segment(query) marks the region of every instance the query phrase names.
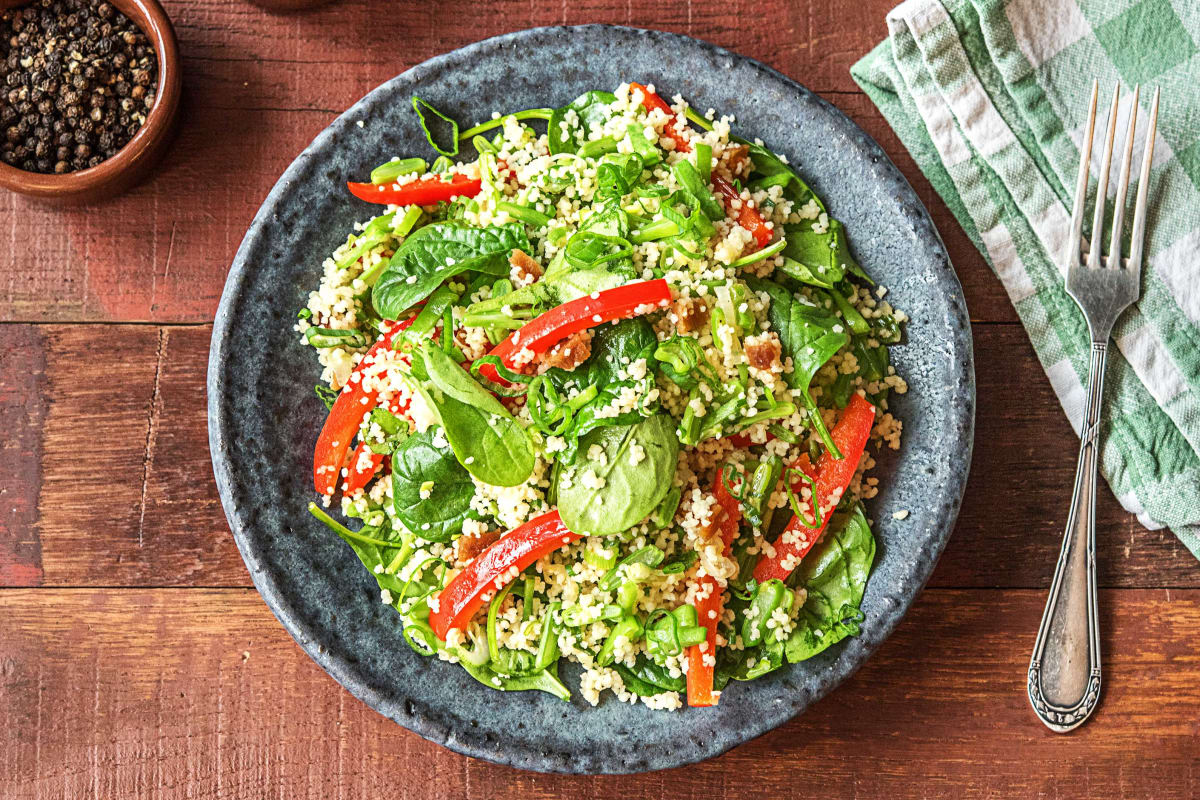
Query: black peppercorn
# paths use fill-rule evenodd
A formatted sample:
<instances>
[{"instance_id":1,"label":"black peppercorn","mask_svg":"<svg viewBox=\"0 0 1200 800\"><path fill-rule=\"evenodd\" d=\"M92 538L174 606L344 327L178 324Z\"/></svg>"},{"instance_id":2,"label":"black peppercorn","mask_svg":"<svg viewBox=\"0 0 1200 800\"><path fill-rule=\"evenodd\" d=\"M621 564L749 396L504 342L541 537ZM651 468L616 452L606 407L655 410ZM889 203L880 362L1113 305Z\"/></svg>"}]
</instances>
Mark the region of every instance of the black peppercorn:
<instances>
[{"instance_id":1,"label":"black peppercorn","mask_svg":"<svg viewBox=\"0 0 1200 800\"><path fill-rule=\"evenodd\" d=\"M157 63L155 53L144 34L108 0L37 0L21 9L0 11L0 81L7 103L0 103L0 159L21 169L60 173L97 165L120 150L145 122L145 111L153 107L157 90Z\"/></svg>"}]
</instances>

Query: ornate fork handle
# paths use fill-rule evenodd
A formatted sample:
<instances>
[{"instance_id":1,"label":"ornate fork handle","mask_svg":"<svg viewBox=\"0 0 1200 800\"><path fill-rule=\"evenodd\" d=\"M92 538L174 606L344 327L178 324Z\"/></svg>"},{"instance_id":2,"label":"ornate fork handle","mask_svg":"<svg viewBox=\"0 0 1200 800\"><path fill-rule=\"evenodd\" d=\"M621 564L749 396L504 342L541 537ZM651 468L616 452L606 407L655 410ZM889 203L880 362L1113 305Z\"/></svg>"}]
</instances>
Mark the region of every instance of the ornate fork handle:
<instances>
[{"instance_id":1,"label":"ornate fork handle","mask_svg":"<svg viewBox=\"0 0 1200 800\"><path fill-rule=\"evenodd\" d=\"M1081 433L1081 441L1074 490L1061 550L1028 672L1028 694L1034 710L1046 725L1057 732L1067 732L1078 726L1092 713L1099 699L1101 674L1095 554L1095 510L1100 414L1107 350L1107 333L1102 341L1092 341L1087 402Z\"/></svg>"}]
</instances>

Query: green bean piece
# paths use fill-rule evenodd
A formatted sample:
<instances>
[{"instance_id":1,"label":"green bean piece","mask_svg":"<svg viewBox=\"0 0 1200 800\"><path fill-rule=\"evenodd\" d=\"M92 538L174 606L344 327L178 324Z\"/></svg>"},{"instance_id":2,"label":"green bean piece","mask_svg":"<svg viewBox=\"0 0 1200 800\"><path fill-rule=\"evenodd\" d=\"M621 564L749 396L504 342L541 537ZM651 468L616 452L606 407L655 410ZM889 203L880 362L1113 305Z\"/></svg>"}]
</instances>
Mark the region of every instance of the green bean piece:
<instances>
[{"instance_id":1,"label":"green bean piece","mask_svg":"<svg viewBox=\"0 0 1200 800\"><path fill-rule=\"evenodd\" d=\"M352 330L342 330L314 326L308 328L305 332L306 341L311 345L318 348L345 347L363 347L367 345L367 337L360 332Z\"/></svg>"},{"instance_id":2,"label":"green bean piece","mask_svg":"<svg viewBox=\"0 0 1200 800\"><path fill-rule=\"evenodd\" d=\"M423 174L427 169L427 162L423 159L414 157L401 159L397 158L380 165L373 169L370 175L370 182L377 185L391 183L401 176L412 174Z\"/></svg>"},{"instance_id":3,"label":"green bean piece","mask_svg":"<svg viewBox=\"0 0 1200 800\"><path fill-rule=\"evenodd\" d=\"M617 592L617 604L625 613L632 613L639 599L641 593L637 583L630 581L623 582Z\"/></svg>"},{"instance_id":4,"label":"green bean piece","mask_svg":"<svg viewBox=\"0 0 1200 800\"><path fill-rule=\"evenodd\" d=\"M619 637L626 637L630 643L635 643L642 638L644 631L642 624L636 617L626 616L613 627L597 655L596 662L599 666L609 666L614 660L616 642Z\"/></svg>"},{"instance_id":5,"label":"green bean piece","mask_svg":"<svg viewBox=\"0 0 1200 800\"><path fill-rule=\"evenodd\" d=\"M753 646L761 643L773 629L767 626L775 610L782 607L790 613L795 594L779 579L771 579L756 587L742 626L742 636L745 646Z\"/></svg>"},{"instance_id":6,"label":"green bean piece","mask_svg":"<svg viewBox=\"0 0 1200 800\"><path fill-rule=\"evenodd\" d=\"M731 268L738 269L766 259L775 255L782 250L783 250L787 243L783 238L773 243L746 256L741 257L730 264Z\"/></svg>"},{"instance_id":7,"label":"green bean piece","mask_svg":"<svg viewBox=\"0 0 1200 800\"><path fill-rule=\"evenodd\" d=\"M399 349L398 345L401 341L414 346L432 331L438 322L442 320L444 314L461 296L448 284L442 284L428 298L425 305L417 315L413 322L393 344L393 349Z\"/></svg>"}]
</instances>

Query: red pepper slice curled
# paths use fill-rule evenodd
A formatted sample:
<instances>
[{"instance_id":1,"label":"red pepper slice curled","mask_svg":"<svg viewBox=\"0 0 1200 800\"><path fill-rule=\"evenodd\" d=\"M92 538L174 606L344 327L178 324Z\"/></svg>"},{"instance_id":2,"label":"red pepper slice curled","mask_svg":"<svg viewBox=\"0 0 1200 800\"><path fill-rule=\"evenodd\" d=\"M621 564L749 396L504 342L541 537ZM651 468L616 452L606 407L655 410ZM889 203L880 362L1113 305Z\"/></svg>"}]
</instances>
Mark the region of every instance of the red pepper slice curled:
<instances>
[{"instance_id":1,"label":"red pepper slice curled","mask_svg":"<svg viewBox=\"0 0 1200 800\"><path fill-rule=\"evenodd\" d=\"M449 182L439 177L425 178L402 184L380 184L347 182L347 187L352 194L360 199L371 203L403 206L414 205L431 205L460 196L472 197L478 193L483 185L481 179L455 173Z\"/></svg>"},{"instance_id":2,"label":"red pepper slice curled","mask_svg":"<svg viewBox=\"0 0 1200 800\"><path fill-rule=\"evenodd\" d=\"M496 345L487 355L498 356L506 367L519 372L520 354L527 349L536 357L570 335L606 322L646 313L668 305L671 300L670 287L664 278L617 287L572 300L542 314ZM498 383L504 383L492 365L484 364L479 371L488 379Z\"/></svg>"},{"instance_id":3,"label":"red pepper slice curled","mask_svg":"<svg viewBox=\"0 0 1200 800\"><path fill-rule=\"evenodd\" d=\"M509 583L513 569L518 573L544 556L578 539L580 535L572 532L564 525L556 509L539 516L505 534L471 561L439 594L436 601L436 610L431 610L430 625L438 637L444 641L450 629L464 629L488 596Z\"/></svg>"},{"instance_id":4,"label":"red pepper slice curled","mask_svg":"<svg viewBox=\"0 0 1200 800\"><path fill-rule=\"evenodd\" d=\"M336 491L349 448L364 418L377 405L377 393L362 386L362 375L366 367L373 362L380 352L390 347L394 339L414 321L414 317L393 326L384 336L371 347L354 371L348 384L339 393L318 437L314 452L314 484L317 492L331 498Z\"/></svg>"},{"instance_id":5,"label":"red pepper slice curled","mask_svg":"<svg viewBox=\"0 0 1200 800\"><path fill-rule=\"evenodd\" d=\"M713 576L705 575L700 578L700 597L695 602L699 624L707 628L707 636L705 646L695 645L688 649L687 664L687 698L689 707L713 706L718 703L720 692L713 692L715 669L715 663L705 663L715 659L717 644L717 630L723 611L723 588ZM719 468L715 481L714 496L725 512L720 531L726 559L730 556L732 543L736 537L742 514L739 503L729 493Z\"/></svg>"},{"instance_id":6,"label":"red pepper slice curled","mask_svg":"<svg viewBox=\"0 0 1200 800\"><path fill-rule=\"evenodd\" d=\"M772 556L761 555L755 567L754 578L761 584L773 578L785 580L817 542L828 523L833 510L848 487L857 469L873 426L876 412L875 406L860 395L854 394L831 432L831 438L845 457L836 459L827 451L821 455L815 467L809 464L807 456L802 456L794 466L814 480L813 497L805 502L807 514L815 521L813 514L814 503L820 502L821 523L813 529L795 515L774 544L774 552Z\"/></svg>"}]
</instances>

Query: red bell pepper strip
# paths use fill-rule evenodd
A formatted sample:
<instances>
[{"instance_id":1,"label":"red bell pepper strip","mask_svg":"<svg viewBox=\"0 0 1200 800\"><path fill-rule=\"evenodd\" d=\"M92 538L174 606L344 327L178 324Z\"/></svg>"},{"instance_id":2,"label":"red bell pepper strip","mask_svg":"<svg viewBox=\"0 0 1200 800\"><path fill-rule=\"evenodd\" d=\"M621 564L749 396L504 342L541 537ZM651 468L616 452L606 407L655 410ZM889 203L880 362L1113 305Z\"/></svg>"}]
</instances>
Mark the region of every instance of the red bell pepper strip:
<instances>
[{"instance_id":1,"label":"red bell pepper strip","mask_svg":"<svg viewBox=\"0 0 1200 800\"><path fill-rule=\"evenodd\" d=\"M349 382L338 395L319 435L314 452L314 485L318 493L332 497L336 491L341 477L341 473L350 445L364 418L376 405L378 394L363 387L361 377L366 366L373 362L380 352L390 347L394 339L414 322L415 316L394 326L370 348L352 374ZM354 375L360 376L356 381Z\"/></svg>"},{"instance_id":2,"label":"red bell pepper strip","mask_svg":"<svg viewBox=\"0 0 1200 800\"><path fill-rule=\"evenodd\" d=\"M729 182L722 178L714 175L711 179L712 184L724 198L726 208L729 213L734 213L733 202L736 200L740 201L740 207L736 210L738 223L753 235L758 249L764 247L771 241L772 233L757 208L746 201L741 199L740 194Z\"/></svg>"},{"instance_id":3,"label":"red bell pepper strip","mask_svg":"<svg viewBox=\"0 0 1200 800\"><path fill-rule=\"evenodd\" d=\"M665 279L633 283L585 296L565 303L538 316L495 346L487 355L498 356L506 367L518 371L517 355L527 348L536 356L546 352L555 344L574 333L614 320L633 316L666 306L671 301L671 290ZM479 371L488 379L498 383L504 383L492 365L484 364Z\"/></svg>"},{"instance_id":4,"label":"red bell pepper strip","mask_svg":"<svg viewBox=\"0 0 1200 800\"><path fill-rule=\"evenodd\" d=\"M677 128L675 122L676 116L670 105L657 94L648 90L644 85L634 82L630 82L630 91L638 90L643 94L642 105L648 112L658 109L664 112L668 117L668 121L664 127L664 134L676 142L676 151L686 153L691 151L692 147L688 141Z\"/></svg>"},{"instance_id":5,"label":"red bell pepper strip","mask_svg":"<svg viewBox=\"0 0 1200 800\"><path fill-rule=\"evenodd\" d=\"M773 556L761 555L755 566L754 577L760 584L774 578L785 580L819 539L840 499L848 487L857 469L873 426L876 412L875 406L860 395L854 394L831 432L831 437L845 458L835 460L828 451L821 455L815 467L809 464L806 454L793 465L815 480L813 496L807 503L807 512L811 517L816 502L820 502L821 524L814 529L808 526L798 517L794 516L775 543Z\"/></svg>"},{"instance_id":6,"label":"red bell pepper strip","mask_svg":"<svg viewBox=\"0 0 1200 800\"><path fill-rule=\"evenodd\" d=\"M425 178L403 184L380 184L347 182L348 188L353 195L367 202L381 204L392 204L401 206L416 205L430 205L459 196L474 197L480 190L483 182L478 178L471 178L462 174L455 174L448 182L439 177Z\"/></svg>"},{"instance_id":7,"label":"red bell pepper strip","mask_svg":"<svg viewBox=\"0 0 1200 800\"><path fill-rule=\"evenodd\" d=\"M688 705L695 707L717 705L720 692L713 692L715 665L706 663L705 655L715 660L717 645L717 629L722 616L724 587L713 576L705 575L699 579L701 588L698 594L703 596L695 602L699 624L707 628L706 644L703 650L699 644L689 648L687 662L687 693ZM724 546L724 554L726 558L730 557L732 542L736 538L741 518L741 509L737 500L730 495L718 469L714 489L714 496L725 512L720 531Z\"/></svg>"},{"instance_id":8,"label":"red bell pepper strip","mask_svg":"<svg viewBox=\"0 0 1200 800\"><path fill-rule=\"evenodd\" d=\"M581 537L564 526L557 510L552 510L537 517L505 534L471 561L438 595L435 610L431 610L430 625L438 637L444 641L450 629L465 629L486 598L511 580L508 575L514 568L519 572L543 557Z\"/></svg>"},{"instance_id":9,"label":"red bell pepper strip","mask_svg":"<svg viewBox=\"0 0 1200 800\"><path fill-rule=\"evenodd\" d=\"M361 440L349 460L348 475L343 484L344 494L351 495L364 488L379 470L384 459L384 455L374 452L366 441ZM389 404L388 410L398 416L406 415L409 404L407 400L402 403L393 402Z\"/></svg>"}]
</instances>

